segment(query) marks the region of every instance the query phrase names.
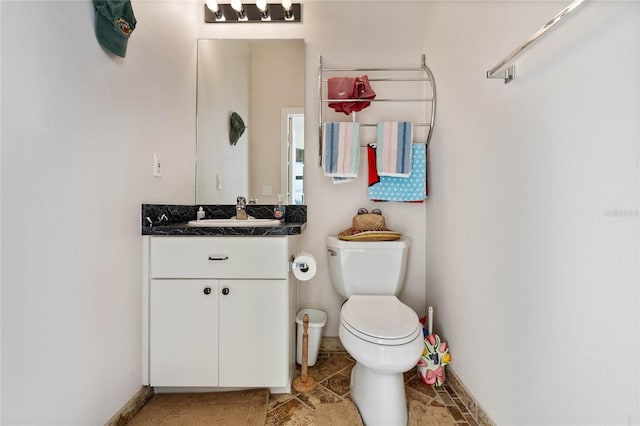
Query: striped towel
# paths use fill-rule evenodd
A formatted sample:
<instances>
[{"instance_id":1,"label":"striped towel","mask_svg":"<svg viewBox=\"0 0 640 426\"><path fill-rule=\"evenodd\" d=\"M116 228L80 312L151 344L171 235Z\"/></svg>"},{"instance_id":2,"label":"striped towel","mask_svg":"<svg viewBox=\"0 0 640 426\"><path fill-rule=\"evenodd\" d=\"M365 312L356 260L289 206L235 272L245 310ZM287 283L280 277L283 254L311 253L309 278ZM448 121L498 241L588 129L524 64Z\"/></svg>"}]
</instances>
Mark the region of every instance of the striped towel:
<instances>
[{"instance_id":1,"label":"striped towel","mask_svg":"<svg viewBox=\"0 0 640 426\"><path fill-rule=\"evenodd\" d=\"M412 123L408 122L401 122L388 121L377 123L377 171L380 176L385 176L408 177L411 172L411 159L413 134Z\"/></svg>"},{"instance_id":2,"label":"striped towel","mask_svg":"<svg viewBox=\"0 0 640 426\"><path fill-rule=\"evenodd\" d=\"M334 179L335 182L344 182L344 178L354 179L358 176L359 158L359 123L353 122L327 122L324 127L322 164L324 175L339 179Z\"/></svg>"}]
</instances>

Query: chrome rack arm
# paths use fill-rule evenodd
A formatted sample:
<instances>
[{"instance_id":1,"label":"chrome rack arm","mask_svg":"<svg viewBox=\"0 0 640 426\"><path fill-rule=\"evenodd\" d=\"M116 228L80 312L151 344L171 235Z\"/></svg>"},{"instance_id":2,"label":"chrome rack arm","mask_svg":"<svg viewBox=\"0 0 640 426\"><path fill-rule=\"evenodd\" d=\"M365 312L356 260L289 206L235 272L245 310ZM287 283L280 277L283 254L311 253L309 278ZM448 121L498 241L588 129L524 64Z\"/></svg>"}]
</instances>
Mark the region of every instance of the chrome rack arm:
<instances>
[{"instance_id":1,"label":"chrome rack arm","mask_svg":"<svg viewBox=\"0 0 640 426\"><path fill-rule=\"evenodd\" d=\"M319 59L318 89L318 108L319 138L318 167L322 167L323 143L323 132L322 134L323 126L323 114L322 107L323 109L322 94L323 70L323 65L322 56L320 56Z\"/></svg>"},{"instance_id":2,"label":"chrome rack arm","mask_svg":"<svg viewBox=\"0 0 640 426\"><path fill-rule=\"evenodd\" d=\"M545 34L567 17L586 0L575 0L566 7L549 21L528 39L523 43L512 51L506 57L487 72L486 78L504 78L505 85L515 78L515 64L510 63L518 57Z\"/></svg>"}]
</instances>

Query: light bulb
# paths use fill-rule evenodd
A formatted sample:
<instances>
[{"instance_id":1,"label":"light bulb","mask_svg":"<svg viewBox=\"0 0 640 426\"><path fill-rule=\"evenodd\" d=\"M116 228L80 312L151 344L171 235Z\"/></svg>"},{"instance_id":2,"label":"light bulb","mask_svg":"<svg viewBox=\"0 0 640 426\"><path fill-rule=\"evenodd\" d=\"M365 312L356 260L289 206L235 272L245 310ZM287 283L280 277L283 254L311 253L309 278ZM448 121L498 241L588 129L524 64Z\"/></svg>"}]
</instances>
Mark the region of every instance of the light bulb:
<instances>
[{"instance_id":1,"label":"light bulb","mask_svg":"<svg viewBox=\"0 0 640 426\"><path fill-rule=\"evenodd\" d=\"M292 1L290 0L283 0L282 3L283 8L288 11L289 10L290 10L292 5Z\"/></svg>"},{"instance_id":2,"label":"light bulb","mask_svg":"<svg viewBox=\"0 0 640 426\"><path fill-rule=\"evenodd\" d=\"M237 12L241 12L243 8L241 0L231 0L231 5L233 9Z\"/></svg>"},{"instance_id":3,"label":"light bulb","mask_svg":"<svg viewBox=\"0 0 640 426\"><path fill-rule=\"evenodd\" d=\"M206 3L208 9L215 13L216 12L217 12L219 7L217 1L215 0L207 0Z\"/></svg>"},{"instance_id":4,"label":"light bulb","mask_svg":"<svg viewBox=\"0 0 640 426\"><path fill-rule=\"evenodd\" d=\"M264 12L266 10L267 6L267 0L256 0L256 5L258 8L260 10Z\"/></svg>"}]
</instances>

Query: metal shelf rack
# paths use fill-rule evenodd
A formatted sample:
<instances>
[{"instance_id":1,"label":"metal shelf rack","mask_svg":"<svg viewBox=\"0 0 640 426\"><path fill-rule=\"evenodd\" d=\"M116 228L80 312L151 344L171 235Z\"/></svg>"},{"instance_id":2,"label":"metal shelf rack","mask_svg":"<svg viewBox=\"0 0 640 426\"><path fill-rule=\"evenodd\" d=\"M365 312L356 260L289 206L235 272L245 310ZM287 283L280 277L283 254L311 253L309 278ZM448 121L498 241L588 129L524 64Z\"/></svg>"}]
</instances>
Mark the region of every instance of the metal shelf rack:
<instances>
[{"instance_id":1,"label":"metal shelf rack","mask_svg":"<svg viewBox=\"0 0 640 426\"><path fill-rule=\"evenodd\" d=\"M383 104L406 103L420 104L424 106L424 122L413 122L414 127L424 128L425 132L423 139L413 142L429 144L432 136L436 113L436 89L434 77L426 62L424 53L421 57L421 63L419 67L395 68L344 68L326 67L321 56L319 62L318 90L319 108L319 155L318 164L322 165L323 139L323 129L327 115L328 103L333 102L366 101L372 104L369 108L358 113L354 112L350 116L353 122L357 121L357 114L365 114L378 103ZM380 88L384 92L391 92L392 96L388 96L372 99L328 99L327 81L331 77L343 76L348 73L362 73L367 74L372 86L377 93ZM377 127L377 122L361 122L359 127ZM396 96L394 86L403 94ZM416 97L414 92L421 92L425 95ZM378 111L383 113L390 110ZM402 121L412 121L408 119Z\"/></svg>"}]
</instances>

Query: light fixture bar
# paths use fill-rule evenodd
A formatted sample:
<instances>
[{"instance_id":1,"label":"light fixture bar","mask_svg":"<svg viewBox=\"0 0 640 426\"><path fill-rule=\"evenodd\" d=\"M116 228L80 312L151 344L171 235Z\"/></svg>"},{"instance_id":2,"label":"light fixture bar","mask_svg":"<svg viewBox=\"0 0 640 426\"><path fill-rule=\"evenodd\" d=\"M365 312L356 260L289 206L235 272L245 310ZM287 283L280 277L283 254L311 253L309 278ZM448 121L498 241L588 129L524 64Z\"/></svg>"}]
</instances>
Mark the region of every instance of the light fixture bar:
<instances>
[{"instance_id":1,"label":"light fixture bar","mask_svg":"<svg viewBox=\"0 0 640 426\"><path fill-rule=\"evenodd\" d=\"M242 8L245 19L239 17L240 13L233 8L230 3L222 4L218 3L218 13L215 13L208 8L206 4L204 6L204 13L205 23L257 23L261 22L300 23L302 19L302 7L300 3L292 3L289 10L285 9L282 3L267 3L264 12L256 4L246 3L242 4Z\"/></svg>"}]
</instances>

